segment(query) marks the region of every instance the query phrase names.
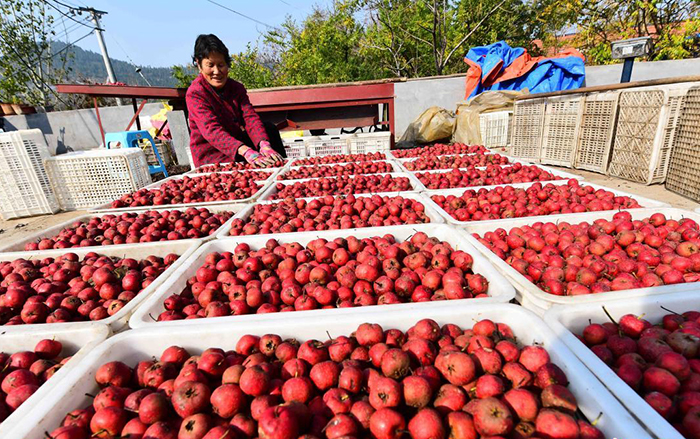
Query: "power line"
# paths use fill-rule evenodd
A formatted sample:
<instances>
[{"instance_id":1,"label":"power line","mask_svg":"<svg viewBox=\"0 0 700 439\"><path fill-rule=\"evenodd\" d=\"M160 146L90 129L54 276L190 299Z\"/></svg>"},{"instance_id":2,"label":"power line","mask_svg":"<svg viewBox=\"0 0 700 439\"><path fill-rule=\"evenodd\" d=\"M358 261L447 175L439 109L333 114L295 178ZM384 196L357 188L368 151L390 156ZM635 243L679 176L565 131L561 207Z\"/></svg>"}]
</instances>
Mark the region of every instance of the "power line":
<instances>
[{"instance_id":1,"label":"power line","mask_svg":"<svg viewBox=\"0 0 700 439\"><path fill-rule=\"evenodd\" d=\"M254 18L239 12L212 0L206 0L206 1L235 14L262 25L275 30L280 30L274 26L268 24L258 20Z\"/></svg>"},{"instance_id":2,"label":"power line","mask_svg":"<svg viewBox=\"0 0 700 439\"><path fill-rule=\"evenodd\" d=\"M91 31L86 34L70 43L66 45L66 46L55 53L51 54L50 57L52 58L73 46L78 42L89 36L94 32Z\"/></svg>"},{"instance_id":3,"label":"power line","mask_svg":"<svg viewBox=\"0 0 700 439\"><path fill-rule=\"evenodd\" d=\"M47 0L41 0L41 1L55 10L65 17L73 21L89 28L94 29L94 27L87 24L83 22L77 20L72 16L66 13L57 7L55 6ZM73 8L72 7L68 6L71 10L72 12ZM62 5L64 5L62 3L58 2L56 2ZM55 1L57 0L52 0Z\"/></svg>"}]
</instances>

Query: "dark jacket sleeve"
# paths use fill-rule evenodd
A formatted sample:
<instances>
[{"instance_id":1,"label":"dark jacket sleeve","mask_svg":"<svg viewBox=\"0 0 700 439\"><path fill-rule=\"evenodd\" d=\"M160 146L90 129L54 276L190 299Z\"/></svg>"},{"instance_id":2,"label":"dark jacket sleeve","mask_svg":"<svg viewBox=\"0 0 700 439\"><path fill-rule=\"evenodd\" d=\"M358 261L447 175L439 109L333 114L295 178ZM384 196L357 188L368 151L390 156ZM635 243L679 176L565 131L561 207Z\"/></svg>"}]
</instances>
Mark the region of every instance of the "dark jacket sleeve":
<instances>
[{"instance_id":1,"label":"dark jacket sleeve","mask_svg":"<svg viewBox=\"0 0 700 439\"><path fill-rule=\"evenodd\" d=\"M227 132L221 125L216 118L213 106L200 90L195 90L188 94L187 104L190 120L194 121L199 129L202 135L208 142L213 147L230 157L233 162L239 147L244 144Z\"/></svg>"},{"instance_id":2,"label":"dark jacket sleeve","mask_svg":"<svg viewBox=\"0 0 700 439\"><path fill-rule=\"evenodd\" d=\"M246 130L256 149L261 141L269 141L268 137L263 124L259 116L250 102L247 91L243 85L240 85L237 98L239 102L245 125Z\"/></svg>"}]
</instances>

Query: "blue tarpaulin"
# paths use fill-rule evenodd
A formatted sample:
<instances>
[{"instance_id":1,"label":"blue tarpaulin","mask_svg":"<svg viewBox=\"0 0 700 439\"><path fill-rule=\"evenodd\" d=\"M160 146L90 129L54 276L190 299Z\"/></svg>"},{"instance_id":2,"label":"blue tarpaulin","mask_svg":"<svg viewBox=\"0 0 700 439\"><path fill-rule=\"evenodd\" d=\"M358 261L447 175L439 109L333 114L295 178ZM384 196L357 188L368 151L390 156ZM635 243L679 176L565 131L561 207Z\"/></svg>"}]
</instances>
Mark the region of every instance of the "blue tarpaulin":
<instances>
[{"instance_id":1,"label":"blue tarpaulin","mask_svg":"<svg viewBox=\"0 0 700 439\"><path fill-rule=\"evenodd\" d=\"M579 52L573 49L566 50L554 57L549 58L541 57L531 57L524 48L511 48L504 40L490 45L471 48L465 58L465 62L470 66L467 76L466 98L475 96L486 90L517 90L528 89L530 93L541 93L578 88L583 85L585 78L584 58Z\"/></svg>"}]
</instances>

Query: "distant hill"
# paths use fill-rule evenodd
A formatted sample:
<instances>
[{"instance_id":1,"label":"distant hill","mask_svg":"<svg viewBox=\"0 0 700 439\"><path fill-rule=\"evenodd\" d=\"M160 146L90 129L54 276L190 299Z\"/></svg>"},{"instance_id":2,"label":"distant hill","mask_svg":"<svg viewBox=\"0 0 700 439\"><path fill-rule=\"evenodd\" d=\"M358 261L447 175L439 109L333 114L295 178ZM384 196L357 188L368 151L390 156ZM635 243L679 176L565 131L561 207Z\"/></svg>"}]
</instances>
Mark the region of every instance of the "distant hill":
<instances>
[{"instance_id":1,"label":"distant hill","mask_svg":"<svg viewBox=\"0 0 700 439\"><path fill-rule=\"evenodd\" d=\"M74 46L66 50L73 55L69 58L68 65L72 70L69 79L76 79L81 77L91 79L97 82L106 82L107 78L107 74L103 59L101 54L94 52L85 50L76 46ZM110 56L115 74L118 81L131 85L140 85L144 86L148 85L139 74L135 72L136 67L134 64L116 59L112 56ZM176 83L175 79L171 76L171 72L170 68L162 67L156 67L140 66L143 74L153 86L166 86L173 87ZM59 41L53 41L51 45L52 52L55 53L65 48L66 43Z\"/></svg>"}]
</instances>

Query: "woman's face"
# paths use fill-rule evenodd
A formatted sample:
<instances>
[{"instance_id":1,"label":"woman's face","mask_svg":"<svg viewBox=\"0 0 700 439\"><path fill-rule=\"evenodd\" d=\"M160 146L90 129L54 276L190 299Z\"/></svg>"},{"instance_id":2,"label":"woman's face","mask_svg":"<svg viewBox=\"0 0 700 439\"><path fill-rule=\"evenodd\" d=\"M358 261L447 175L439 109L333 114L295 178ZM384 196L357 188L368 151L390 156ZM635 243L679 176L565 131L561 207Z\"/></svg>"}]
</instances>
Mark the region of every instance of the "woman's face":
<instances>
[{"instance_id":1,"label":"woman's face","mask_svg":"<svg viewBox=\"0 0 700 439\"><path fill-rule=\"evenodd\" d=\"M211 52L209 56L201 60L198 65L200 72L211 86L215 88L220 88L224 87L228 77L229 68L223 55L217 52Z\"/></svg>"}]
</instances>

